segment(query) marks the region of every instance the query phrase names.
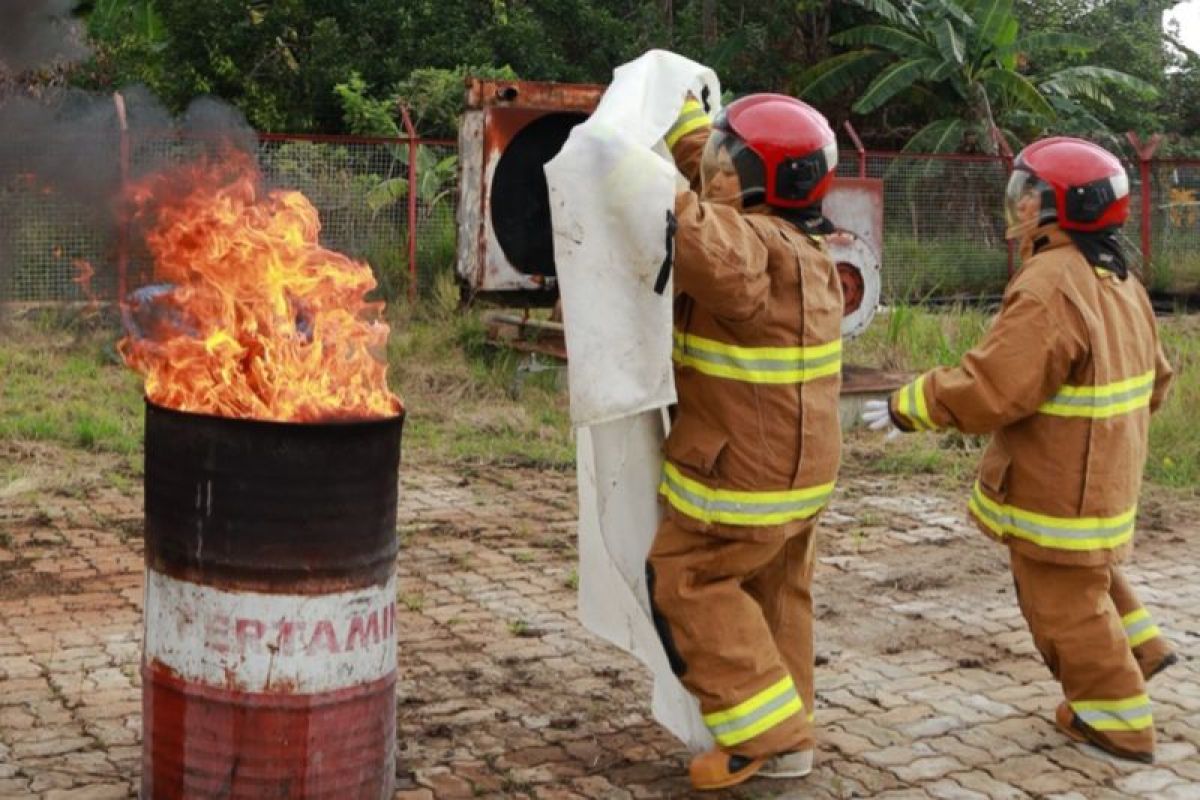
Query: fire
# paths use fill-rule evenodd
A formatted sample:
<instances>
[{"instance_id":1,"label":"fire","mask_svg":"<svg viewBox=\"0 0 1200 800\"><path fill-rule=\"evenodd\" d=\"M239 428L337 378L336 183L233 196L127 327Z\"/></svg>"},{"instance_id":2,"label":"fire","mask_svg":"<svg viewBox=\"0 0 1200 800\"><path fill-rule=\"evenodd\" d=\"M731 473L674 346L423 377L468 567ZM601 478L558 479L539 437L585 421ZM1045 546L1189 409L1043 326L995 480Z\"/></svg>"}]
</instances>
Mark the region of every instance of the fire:
<instances>
[{"instance_id":1,"label":"fire","mask_svg":"<svg viewBox=\"0 0 1200 800\"><path fill-rule=\"evenodd\" d=\"M364 298L377 285L368 265L319 246L319 215L306 197L297 191L261 191L259 174L250 156L230 152L219 160L208 159L157 173L133 185L128 197L134 223L147 228L146 244L153 261L153 283L133 293L122 311L128 335L117 346L127 364L144 375L146 396L161 406L197 413L281 421L379 418L399 414L402 402L387 388L385 351L389 328L380 318L383 305Z\"/></svg>"}]
</instances>

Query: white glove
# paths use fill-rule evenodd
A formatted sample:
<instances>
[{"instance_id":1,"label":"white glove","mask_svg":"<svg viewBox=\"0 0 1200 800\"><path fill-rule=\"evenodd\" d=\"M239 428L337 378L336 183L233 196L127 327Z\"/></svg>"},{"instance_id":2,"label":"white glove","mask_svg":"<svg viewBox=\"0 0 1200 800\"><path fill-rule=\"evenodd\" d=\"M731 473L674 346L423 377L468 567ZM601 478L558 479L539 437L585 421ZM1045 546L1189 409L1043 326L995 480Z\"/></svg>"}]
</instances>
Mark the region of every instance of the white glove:
<instances>
[{"instance_id":1,"label":"white glove","mask_svg":"<svg viewBox=\"0 0 1200 800\"><path fill-rule=\"evenodd\" d=\"M900 435L901 431L893 423L889 409L889 402L885 400L865 400L861 414L861 418L864 424L872 431L886 431L886 440L890 440Z\"/></svg>"}]
</instances>

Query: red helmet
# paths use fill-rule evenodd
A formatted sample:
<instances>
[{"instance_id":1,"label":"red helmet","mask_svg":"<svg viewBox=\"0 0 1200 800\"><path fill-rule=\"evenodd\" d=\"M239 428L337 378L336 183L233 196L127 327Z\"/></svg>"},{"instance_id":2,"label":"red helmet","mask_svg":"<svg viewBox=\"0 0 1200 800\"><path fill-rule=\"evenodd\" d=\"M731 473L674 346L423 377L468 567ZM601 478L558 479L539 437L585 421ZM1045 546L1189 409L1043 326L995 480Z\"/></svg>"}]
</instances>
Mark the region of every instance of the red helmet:
<instances>
[{"instance_id":1,"label":"red helmet","mask_svg":"<svg viewBox=\"0 0 1200 800\"><path fill-rule=\"evenodd\" d=\"M1129 181L1121 161L1104 149L1087 141L1066 137L1052 137L1035 142L1026 147L1016 156L1006 198L1010 224L1014 224L1020 198L1037 191L1040 206L1039 224L1055 220L1062 229L1087 232L1101 230L1122 225L1129 216Z\"/></svg>"},{"instance_id":2,"label":"red helmet","mask_svg":"<svg viewBox=\"0 0 1200 800\"><path fill-rule=\"evenodd\" d=\"M806 208L820 203L832 182L837 163L837 145L834 133L823 115L802 101L786 95L764 93L747 96L734 101L717 115L702 161L702 176L707 182L718 169L735 169L740 187L743 208L761 204L785 208Z\"/></svg>"}]
</instances>

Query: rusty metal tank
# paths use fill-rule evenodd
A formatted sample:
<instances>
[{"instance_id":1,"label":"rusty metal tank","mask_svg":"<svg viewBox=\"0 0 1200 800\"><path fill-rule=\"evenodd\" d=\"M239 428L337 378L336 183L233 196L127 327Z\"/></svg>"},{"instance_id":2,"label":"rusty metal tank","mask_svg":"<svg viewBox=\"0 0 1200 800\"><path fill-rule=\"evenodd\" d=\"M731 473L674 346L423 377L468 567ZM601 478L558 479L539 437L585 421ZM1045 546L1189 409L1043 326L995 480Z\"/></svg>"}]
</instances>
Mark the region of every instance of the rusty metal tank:
<instances>
[{"instance_id":1,"label":"rusty metal tank","mask_svg":"<svg viewBox=\"0 0 1200 800\"><path fill-rule=\"evenodd\" d=\"M466 106L459 128L459 182L457 271L472 294L510 305L528 306L551 305L557 300L548 191L542 167L558 153L573 127L590 116L604 91L603 85L477 79L472 77L467 83Z\"/></svg>"},{"instance_id":2,"label":"rusty metal tank","mask_svg":"<svg viewBox=\"0 0 1200 800\"><path fill-rule=\"evenodd\" d=\"M143 652L143 798L391 798L394 784L396 647L395 586L397 481L403 418L310 424L231 419L169 410L147 402L145 444L145 638Z\"/></svg>"}]
</instances>

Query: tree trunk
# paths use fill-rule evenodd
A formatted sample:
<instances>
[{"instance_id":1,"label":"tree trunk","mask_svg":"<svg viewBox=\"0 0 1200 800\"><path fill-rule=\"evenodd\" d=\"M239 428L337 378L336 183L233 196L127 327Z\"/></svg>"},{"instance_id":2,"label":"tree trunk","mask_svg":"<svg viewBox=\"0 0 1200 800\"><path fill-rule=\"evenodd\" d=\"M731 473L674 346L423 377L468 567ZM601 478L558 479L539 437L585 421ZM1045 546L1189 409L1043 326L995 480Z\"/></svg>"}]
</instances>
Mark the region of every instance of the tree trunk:
<instances>
[{"instance_id":1,"label":"tree trunk","mask_svg":"<svg viewBox=\"0 0 1200 800\"><path fill-rule=\"evenodd\" d=\"M707 47L713 46L717 40L716 0L703 0L702 9L702 33L704 45Z\"/></svg>"},{"instance_id":2,"label":"tree trunk","mask_svg":"<svg viewBox=\"0 0 1200 800\"><path fill-rule=\"evenodd\" d=\"M999 130L995 122L991 104L984 86L980 83L974 83L975 101L975 114L977 121L983 129L981 146L986 154L997 157L1000 153L998 141L1000 135Z\"/></svg>"}]
</instances>

